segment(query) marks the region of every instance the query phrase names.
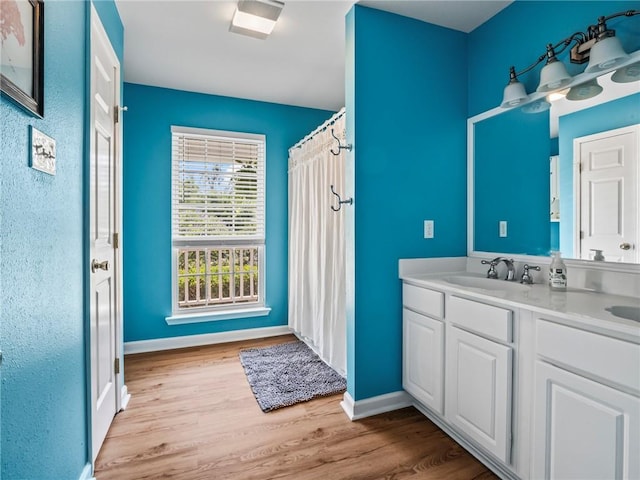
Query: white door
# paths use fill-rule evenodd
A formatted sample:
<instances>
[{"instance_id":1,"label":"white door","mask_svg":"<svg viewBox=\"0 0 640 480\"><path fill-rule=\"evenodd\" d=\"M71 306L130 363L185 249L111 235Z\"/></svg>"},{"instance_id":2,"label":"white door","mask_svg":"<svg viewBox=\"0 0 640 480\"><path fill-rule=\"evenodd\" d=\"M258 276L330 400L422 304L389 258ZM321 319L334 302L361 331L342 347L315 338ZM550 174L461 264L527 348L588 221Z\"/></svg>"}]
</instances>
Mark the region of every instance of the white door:
<instances>
[{"instance_id":1,"label":"white door","mask_svg":"<svg viewBox=\"0 0 640 480\"><path fill-rule=\"evenodd\" d=\"M512 349L508 347L451 326L447 331L447 347L446 418L482 447L507 464L510 463L511 437L512 367Z\"/></svg>"},{"instance_id":2,"label":"white door","mask_svg":"<svg viewBox=\"0 0 640 480\"><path fill-rule=\"evenodd\" d=\"M92 8L91 35L90 177L90 265L88 265L90 278L90 323L92 435L92 455L95 460L116 412L118 391L116 369L116 336L118 332L118 319L119 311L117 301L118 292L117 257L114 243L116 239L116 214L119 203L116 199L118 136L116 121L118 115L120 75L119 63L96 13Z\"/></svg>"},{"instance_id":3,"label":"white door","mask_svg":"<svg viewBox=\"0 0 640 480\"><path fill-rule=\"evenodd\" d=\"M444 374L443 370L444 328L443 322L419 314L405 308L403 312L403 385L404 389L425 405L429 407L439 414L443 414L443 386Z\"/></svg>"},{"instance_id":4,"label":"white door","mask_svg":"<svg viewBox=\"0 0 640 480\"><path fill-rule=\"evenodd\" d=\"M560 192L559 173L559 155L554 155L550 157L550 222L556 222L560 220L560 201L559 196Z\"/></svg>"},{"instance_id":5,"label":"white door","mask_svg":"<svg viewBox=\"0 0 640 480\"><path fill-rule=\"evenodd\" d=\"M636 479L640 477L640 399L545 363L537 361L536 366L536 380L533 463L533 478L567 480Z\"/></svg>"},{"instance_id":6,"label":"white door","mask_svg":"<svg viewBox=\"0 0 640 480\"><path fill-rule=\"evenodd\" d=\"M640 157L640 147L639 138L640 126L636 125L575 139L574 144L574 151L579 163L579 196L580 202L576 204L579 211L575 218L580 220L579 236L576 240L580 259L593 259L595 249L602 250L606 261L636 263L640 261L638 242L639 211L638 206L638 161Z\"/></svg>"}]
</instances>

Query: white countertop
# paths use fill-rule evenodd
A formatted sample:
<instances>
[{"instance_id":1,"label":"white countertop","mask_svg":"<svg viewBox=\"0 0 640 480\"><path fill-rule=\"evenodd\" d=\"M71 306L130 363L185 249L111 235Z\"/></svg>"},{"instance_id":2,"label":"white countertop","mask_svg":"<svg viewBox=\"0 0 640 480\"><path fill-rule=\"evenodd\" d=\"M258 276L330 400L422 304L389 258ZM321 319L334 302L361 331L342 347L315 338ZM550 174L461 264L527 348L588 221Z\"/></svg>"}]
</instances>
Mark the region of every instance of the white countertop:
<instances>
[{"instance_id":1,"label":"white countertop","mask_svg":"<svg viewBox=\"0 0 640 480\"><path fill-rule=\"evenodd\" d=\"M615 316L605 309L613 306L640 307L640 299L632 297L601 293L587 290L569 289L565 292L552 292L546 284L526 285L522 291L502 290L492 290L463 286L448 282L445 278L457 275L483 278L486 276L463 271L434 273L408 273L400 276L401 280L417 285L481 300L495 302L512 307L525 309L562 318L570 322L576 322L598 332L614 336L640 344L640 322ZM490 280L497 282L504 282L504 280Z\"/></svg>"}]
</instances>

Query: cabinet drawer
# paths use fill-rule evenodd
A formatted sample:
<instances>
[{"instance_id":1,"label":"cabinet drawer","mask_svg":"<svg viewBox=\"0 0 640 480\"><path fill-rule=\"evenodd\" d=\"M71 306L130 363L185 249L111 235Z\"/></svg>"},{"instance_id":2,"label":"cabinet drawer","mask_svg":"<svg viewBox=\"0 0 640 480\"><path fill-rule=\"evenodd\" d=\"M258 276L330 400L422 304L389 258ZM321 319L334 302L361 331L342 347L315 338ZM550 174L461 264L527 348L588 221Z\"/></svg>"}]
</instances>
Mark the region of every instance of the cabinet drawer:
<instances>
[{"instance_id":1,"label":"cabinet drawer","mask_svg":"<svg viewBox=\"0 0 640 480\"><path fill-rule=\"evenodd\" d=\"M447 315L447 319L451 322L467 329L503 342L512 342L512 317L513 311L453 296L448 300Z\"/></svg>"},{"instance_id":2,"label":"cabinet drawer","mask_svg":"<svg viewBox=\"0 0 640 480\"><path fill-rule=\"evenodd\" d=\"M537 339L537 351L538 355L559 363L567 367L572 367L585 376L589 376L604 383L613 383L633 390L636 394L640 394L640 345L581 330L540 319L537 323L536 333Z\"/></svg>"},{"instance_id":3,"label":"cabinet drawer","mask_svg":"<svg viewBox=\"0 0 640 480\"><path fill-rule=\"evenodd\" d=\"M443 318L443 313L444 293L404 283L403 284L403 306L436 318Z\"/></svg>"}]
</instances>

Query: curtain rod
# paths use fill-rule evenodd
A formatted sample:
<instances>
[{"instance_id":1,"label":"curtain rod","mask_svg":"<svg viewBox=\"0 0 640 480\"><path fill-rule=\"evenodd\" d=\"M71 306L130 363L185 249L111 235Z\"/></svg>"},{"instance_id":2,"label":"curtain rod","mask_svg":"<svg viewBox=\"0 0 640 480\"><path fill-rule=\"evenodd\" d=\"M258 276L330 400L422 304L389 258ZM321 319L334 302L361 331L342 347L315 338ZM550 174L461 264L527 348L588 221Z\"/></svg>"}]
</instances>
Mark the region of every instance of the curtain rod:
<instances>
[{"instance_id":1,"label":"curtain rod","mask_svg":"<svg viewBox=\"0 0 640 480\"><path fill-rule=\"evenodd\" d=\"M344 116L346 111L344 106L339 111L309 134L307 135L301 140L291 147L290 146L289 151L296 148L301 148L303 144L312 139L319 133L325 131L329 127L334 124L339 119Z\"/></svg>"}]
</instances>

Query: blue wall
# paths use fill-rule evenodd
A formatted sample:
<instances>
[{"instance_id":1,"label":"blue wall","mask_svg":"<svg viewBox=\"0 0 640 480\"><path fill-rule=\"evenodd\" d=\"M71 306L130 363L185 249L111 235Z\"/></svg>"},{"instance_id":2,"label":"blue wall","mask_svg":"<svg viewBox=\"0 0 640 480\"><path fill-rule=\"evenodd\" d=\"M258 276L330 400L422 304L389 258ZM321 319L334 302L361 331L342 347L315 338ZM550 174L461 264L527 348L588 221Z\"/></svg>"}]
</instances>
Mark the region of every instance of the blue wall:
<instances>
[{"instance_id":1,"label":"blue wall","mask_svg":"<svg viewBox=\"0 0 640 480\"><path fill-rule=\"evenodd\" d=\"M347 312L348 334L348 392L356 400L401 390L402 344L401 287L398 277L399 258L461 256L466 254L466 34L365 7L355 6L347 16L347 71L346 96L349 142L354 144L354 150L348 160L347 180L354 197L354 205L347 219L348 272L355 287ZM423 239L423 222L426 218L435 220L435 239Z\"/></svg>"},{"instance_id":2,"label":"blue wall","mask_svg":"<svg viewBox=\"0 0 640 480\"><path fill-rule=\"evenodd\" d=\"M530 65L539 55L544 54L547 43L555 43L578 31L584 31L585 27L597 23L597 17L631 9L640 9L640 1L556 1L516 1L469 34L468 69L468 112L470 117L495 107L501 103L503 91L509 79L509 68L512 64L518 72ZM640 16L625 18L616 18L607 23L608 27L616 30L616 35L628 53L640 49ZM536 90L542 64L520 78L529 93ZM570 74L574 75L583 71L586 66L568 63L568 50L557 57L565 63Z\"/></svg>"},{"instance_id":3,"label":"blue wall","mask_svg":"<svg viewBox=\"0 0 640 480\"><path fill-rule=\"evenodd\" d=\"M5 98L0 99L0 297L0 347L3 352L1 396L1 463L0 476L4 479L77 479L89 460L85 342L84 273L83 181L85 158L85 70L89 4L81 1L48 0L45 5L45 50L44 119L38 119L26 113ZM29 168L28 136L31 125L57 140L57 173L53 177Z\"/></svg>"},{"instance_id":4,"label":"blue wall","mask_svg":"<svg viewBox=\"0 0 640 480\"><path fill-rule=\"evenodd\" d=\"M331 116L333 112L187 92L125 83L124 100L129 108L124 120L124 233L124 341L144 340L287 324L287 248L288 148ZM266 304L272 308L270 316L170 326L164 320L172 312L171 267L171 125L266 134L266 219Z\"/></svg>"},{"instance_id":5,"label":"blue wall","mask_svg":"<svg viewBox=\"0 0 640 480\"><path fill-rule=\"evenodd\" d=\"M520 109L514 109L476 123L475 129L474 200L474 246L476 251L537 255L548 255L550 245L549 198L550 194L549 167L549 112L534 114L523 113ZM499 237L499 221L508 221L507 237Z\"/></svg>"},{"instance_id":6,"label":"blue wall","mask_svg":"<svg viewBox=\"0 0 640 480\"><path fill-rule=\"evenodd\" d=\"M575 31L583 31L587 25L594 24L599 16L640 7L640 1L516 1L487 22L469 34L468 76L468 114L472 116L495 107L501 103L503 90L508 81L509 66L514 65L519 71L531 64L545 49L546 43L559 41ZM560 176L561 188L561 223L551 223L547 238L538 243L527 239L528 248L522 249L533 254L545 254L548 248L558 247L558 227L560 227L560 248L565 256L571 256L572 245L566 245L567 235L571 236L572 222L572 174L571 159L561 156ZM626 18L616 18L606 24L615 31L627 53L640 49L640 16ZM530 208L536 205L548 208L548 181L543 179L539 185L529 178L525 186L520 176L516 183L521 186L522 194L510 196L519 204L527 201L529 206L520 210L529 215ZM490 251L521 253L518 249L503 249L500 243L507 247L511 247L511 227L508 238L482 244ZM536 90L542 64L520 78L530 93ZM482 241L496 235L497 227L490 222L482 222L486 226L475 231L475 238ZM567 50L558 56L571 74L581 73L587 65L569 64ZM505 139L515 137L522 124L514 121L510 127L505 127L502 134ZM543 146L529 140L526 147L539 150ZM478 191L482 185L476 188L476 195L486 196L486 190ZM492 185L487 191L501 190L501 186ZM527 18L535 22L536 28L529 28ZM510 207L515 214L518 210L513 202ZM619 118L621 113L617 112L612 115L612 119ZM532 229L536 237L543 230Z\"/></svg>"},{"instance_id":7,"label":"blue wall","mask_svg":"<svg viewBox=\"0 0 640 480\"><path fill-rule=\"evenodd\" d=\"M121 74L121 78L124 78L124 28L121 20L114 0L93 0L93 4L98 14L112 46L120 62Z\"/></svg>"},{"instance_id":8,"label":"blue wall","mask_svg":"<svg viewBox=\"0 0 640 480\"><path fill-rule=\"evenodd\" d=\"M565 257L573 257L573 224L573 139L580 137L640 123L640 93L631 95L561 117L559 125L560 139L559 146L560 158L559 173L560 185L560 249Z\"/></svg>"}]
</instances>

